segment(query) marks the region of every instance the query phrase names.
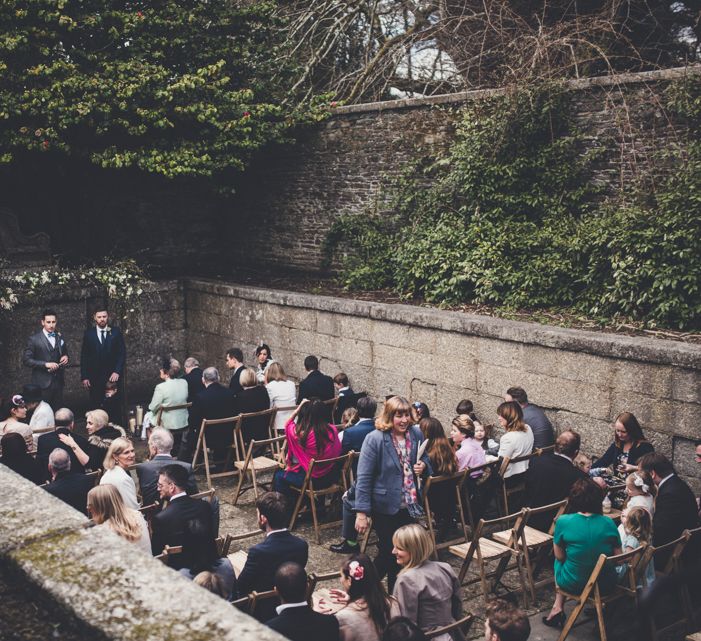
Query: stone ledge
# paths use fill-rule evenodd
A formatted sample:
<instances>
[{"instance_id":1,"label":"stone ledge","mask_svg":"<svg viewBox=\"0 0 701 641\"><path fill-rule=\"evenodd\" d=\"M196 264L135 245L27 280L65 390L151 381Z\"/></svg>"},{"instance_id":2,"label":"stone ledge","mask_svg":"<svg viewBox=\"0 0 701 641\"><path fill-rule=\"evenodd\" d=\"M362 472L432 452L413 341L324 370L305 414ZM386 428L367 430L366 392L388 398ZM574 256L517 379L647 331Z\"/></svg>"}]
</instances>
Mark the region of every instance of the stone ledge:
<instances>
[{"instance_id":1,"label":"stone ledge","mask_svg":"<svg viewBox=\"0 0 701 641\"><path fill-rule=\"evenodd\" d=\"M383 101L337 107L331 111L332 116L337 116L367 113L379 113L384 111L426 107L437 105L468 102L502 94L506 92L504 88L493 88L451 93L425 97ZM570 90L583 90L594 87L602 87L652 82L677 79L690 74L701 74L701 64L687 67L682 67L634 73L624 73L608 76L567 80L565 84Z\"/></svg>"},{"instance_id":2,"label":"stone ledge","mask_svg":"<svg viewBox=\"0 0 701 641\"><path fill-rule=\"evenodd\" d=\"M245 286L204 279L186 279L185 286L188 291L197 291L240 298L257 302L314 310L385 321L405 325L447 331L504 341L535 345L614 358L701 370L701 346L675 341L625 336L549 326L400 304L389 304Z\"/></svg>"},{"instance_id":3,"label":"stone ledge","mask_svg":"<svg viewBox=\"0 0 701 641\"><path fill-rule=\"evenodd\" d=\"M38 589L52 602L97 632L100 638L128 641L206 641L280 641L281 636L176 573L111 532L100 528L89 528L85 517L0 464L0 483L5 490L0 510L0 559L3 564L34 588Z\"/></svg>"}]
</instances>

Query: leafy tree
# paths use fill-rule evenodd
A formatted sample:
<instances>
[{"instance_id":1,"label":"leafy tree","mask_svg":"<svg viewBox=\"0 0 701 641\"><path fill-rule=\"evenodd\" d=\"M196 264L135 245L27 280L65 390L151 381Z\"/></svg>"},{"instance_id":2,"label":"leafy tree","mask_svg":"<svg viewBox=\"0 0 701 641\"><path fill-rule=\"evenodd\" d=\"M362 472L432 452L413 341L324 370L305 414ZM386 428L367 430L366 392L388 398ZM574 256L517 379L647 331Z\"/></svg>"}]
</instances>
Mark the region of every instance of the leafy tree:
<instances>
[{"instance_id":1,"label":"leafy tree","mask_svg":"<svg viewBox=\"0 0 701 641\"><path fill-rule=\"evenodd\" d=\"M284 69L272 34L273 20L271 3L235 3L225 0L80 0L4 0L0 20L0 162L9 163L28 154L51 153L89 161L105 168L129 167L168 177L223 177L243 168L252 153L267 143L285 139L292 124L320 115L309 103L293 108L282 105L287 93ZM269 82L276 72L277 82Z\"/></svg>"}]
</instances>

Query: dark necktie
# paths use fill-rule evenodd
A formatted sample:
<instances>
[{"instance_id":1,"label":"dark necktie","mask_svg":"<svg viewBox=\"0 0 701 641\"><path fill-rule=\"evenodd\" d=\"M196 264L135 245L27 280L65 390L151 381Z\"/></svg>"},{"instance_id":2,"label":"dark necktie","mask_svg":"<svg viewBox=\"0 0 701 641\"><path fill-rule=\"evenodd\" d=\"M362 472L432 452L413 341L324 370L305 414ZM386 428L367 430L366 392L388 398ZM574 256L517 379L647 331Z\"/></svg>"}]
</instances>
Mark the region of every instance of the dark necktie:
<instances>
[{"instance_id":1,"label":"dark necktie","mask_svg":"<svg viewBox=\"0 0 701 641\"><path fill-rule=\"evenodd\" d=\"M100 340L101 344L104 344L105 340L105 330L101 330L101 336Z\"/></svg>"}]
</instances>

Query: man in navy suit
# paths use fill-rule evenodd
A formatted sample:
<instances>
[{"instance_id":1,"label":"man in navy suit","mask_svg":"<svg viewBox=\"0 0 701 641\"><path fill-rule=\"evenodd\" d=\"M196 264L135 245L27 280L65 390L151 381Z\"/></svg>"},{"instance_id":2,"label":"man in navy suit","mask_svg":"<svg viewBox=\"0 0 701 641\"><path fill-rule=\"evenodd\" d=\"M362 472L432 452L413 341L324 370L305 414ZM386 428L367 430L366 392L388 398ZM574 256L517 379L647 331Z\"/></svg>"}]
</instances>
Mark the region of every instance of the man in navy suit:
<instances>
[{"instance_id":1,"label":"man in navy suit","mask_svg":"<svg viewBox=\"0 0 701 641\"><path fill-rule=\"evenodd\" d=\"M282 604L276 607L277 616L267 622L268 627L278 632L292 641L339 641L339 623L335 616L317 613L309 606L306 600L307 576L302 566L292 562L286 562L278 570L275 575L275 587L281 598Z\"/></svg>"},{"instance_id":2,"label":"man in navy suit","mask_svg":"<svg viewBox=\"0 0 701 641\"><path fill-rule=\"evenodd\" d=\"M237 585L240 598L254 591L261 592L273 589L275 574L280 566L287 561L292 561L305 568L308 558L308 545L306 541L291 534L286 527L289 520L288 506L285 496L278 492L267 492L256 501L258 525L266 534L265 540L249 549L247 561L238 578ZM270 601L261 603L261 607L256 610L256 616L260 621L265 621L274 616L274 603Z\"/></svg>"},{"instance_id":3,"label":"man in navy suit","mask_svg":"<svg viewBox=\"0 0 701 641\"><path fill-rule=\"evenodd\" d=\"M126 358L126 348L122 332L119 328L109 325L109 315L104 306L96 309L94 315L95 326L85 330L81 351L81 380L83 385L89 392L91 409L100 408L105 397L105 386L107 382L118 383L122 379ZM113 422L119 422L119 417L109 416ZM120 398L123 386L120 385Z\"/></svg>"},{"instance_id":4,"label":"man in navy suit","mask_svg":"<svg viewBox=\"0 0 701 641\"><path fill-rule=\"evenodd\" d=\"M319 362L316 356L310 355L305 358L304 363L305 369L308 373L305 379L300 382L297 401L298 405L305 398L310 399L317 398L323 401L334 398L335 394L333 379L319 371Z\"/></svg>"},{"instance_id":5,"label":"man in navy suit","mask_svg":"<svg viewBox=\"0 0 701 641\"><path fill-rule=\"evenodd\" d=\"M41 320L42 330L32 335L28 340L23 356L23 364L32 369L31 382L41 388L42 399L51 405L52 409L61 407L63 403L64 369L68 366L69 360L68 350L62 335L57 329L57 316L55 311L47 309L43 311Z\"/></svg>"},{"instance_id":6,"label":"man in navy suit","mask_svg":"<svg viewBox=\"0 0 701 641\"><path fill-rule=\"evenodd\" d=\"M51 481L48 485L44 486L45 490L87 516L87 494L95 484L95 480L81 472L71 473L71 459L66 451L60 448L56 448L49 454L48 465Z\"/></svg>"}]
</instances>

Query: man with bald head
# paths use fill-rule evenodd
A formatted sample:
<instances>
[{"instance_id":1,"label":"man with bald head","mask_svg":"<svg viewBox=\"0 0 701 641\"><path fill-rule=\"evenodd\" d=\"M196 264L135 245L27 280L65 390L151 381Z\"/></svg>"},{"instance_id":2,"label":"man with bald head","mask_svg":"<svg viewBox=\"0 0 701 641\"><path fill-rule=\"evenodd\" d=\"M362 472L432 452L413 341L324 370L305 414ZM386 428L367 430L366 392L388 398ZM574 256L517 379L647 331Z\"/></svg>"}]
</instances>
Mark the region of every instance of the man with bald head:
<instances>
[{"instance_id":1,"label":"man with bald head","mask_svg":"<svg viewBox=\"0 0 701 641\"><path fill-rule=\"evenodd\" d=\"M554 452L542 455L531 460L526 476L526 483L529 507L539 507L560 501L568 497L571 489L576 481L587 476L582 470L572 463L579 452L581 438L579 434L569 429L561 433L556 439ZM529 525L547 533L555 513L546 513L532 516L529 520Z\"/></svg>"},{"instance_id":2,"label":"man with bald head","mask_svg":"<svg viewBox=\"0 0 701 641\"><path fill-rule=\"evenodd\" d=\"M53 431L41 435L38 440L37 447L37 459L49 481L48 468L49 456L54 449L59 448L65 451L70 456L70 472L84 474L85 469L78 459L71 445L64 441L66 436L71 436L76 446L86 453L90 448L87 439L82 435L74 434L74 414L69 408L60 408L55 413L55 427Z\"/></svg>"},{"instance_id":3,"label":"man with bald head","mask_svg":"<svg viewBox=\"0 0 701 641\"><path fill-rule=\"evenodd\" d=\"M94 479L82 473L71 473L71 459L68 453L60 448L56 448L49 454L48 466L52 482L45 486L45 490L87 516L87 494L94 485Z\"/></svg>"}]
</instances>

